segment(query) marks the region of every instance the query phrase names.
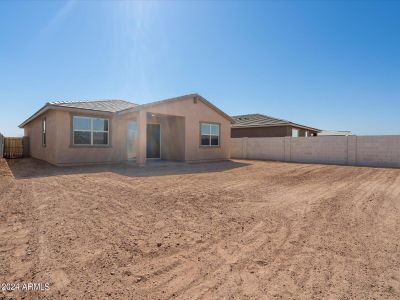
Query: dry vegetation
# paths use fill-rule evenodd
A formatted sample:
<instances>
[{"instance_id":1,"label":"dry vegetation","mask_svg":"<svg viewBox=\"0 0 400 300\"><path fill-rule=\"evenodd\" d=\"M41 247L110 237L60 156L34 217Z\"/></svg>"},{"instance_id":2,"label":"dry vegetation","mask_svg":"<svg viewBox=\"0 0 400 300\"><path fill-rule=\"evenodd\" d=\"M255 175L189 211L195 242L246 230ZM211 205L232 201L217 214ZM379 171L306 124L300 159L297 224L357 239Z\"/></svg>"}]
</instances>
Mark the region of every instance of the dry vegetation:
<instances>
[{"instance_id":1,"label":"dry vegetation","mask_svg":"<svg viewBox=\"0 0 400 300\"><path fill-rule=\"evenodd\" d=\"M400 298L400 169L386 169L244 161L194 165L167 165L159 167L135 168L127 166L112 166L77 168L58 168L30 159L0 162L0 282L50 282L52 287L46 292L3 292L8 297L66 299L183 299L338 298L345 299Z\"/></svg>"}]
</instances>

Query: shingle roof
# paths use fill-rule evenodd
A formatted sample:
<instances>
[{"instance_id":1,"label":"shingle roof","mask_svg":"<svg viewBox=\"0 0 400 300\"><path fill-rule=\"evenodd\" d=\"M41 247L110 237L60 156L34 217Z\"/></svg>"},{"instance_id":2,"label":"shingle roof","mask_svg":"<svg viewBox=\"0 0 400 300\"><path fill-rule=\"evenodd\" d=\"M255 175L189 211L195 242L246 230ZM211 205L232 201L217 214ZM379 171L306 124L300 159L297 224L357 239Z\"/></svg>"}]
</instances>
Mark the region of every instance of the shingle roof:
<instances>
[{"instance_id":1,"label":"shingle roof","mask_svg":"<svg viewBox=\"0 0 400 300\"><path fill-rule=\"evenodd\" d=\"M274 118L266 115L260 114L246 114L248 115L244 115L232 116L235 122L233 126L234 127L239 127L260 126L264 125L268 126L273 125L286 125L290 124L290 122L285 120Z\"/></svg>"},{"instance_id":2,"label":"shingle roof","mask_svg":"<svg viewBox=\"0 0 400 300\"><path fill-rule=\"evenodd\" d=\"M287 120L275 118L273 117L257 113L258 114L251 114L232 116L232 117L235 122L232 126L233 128L256 127L280 126L290 125L293 126L301 127L314 130L319 131L319 129L314 128L294 123Z\"/></svg>"},{"instance_id":3,"label":"shingle roof","mask_svg":"<svg viewBox=\"0 0 400 300\"><path fill-rule=\"evenodd\" d=\"M47 104L51 105L63 107L83 109L99 111L110 112L116 112L131 108L137 106L137 104L131 103L127 101L123 100L86 100L82 101L64 101L50 102Z\"/></svg>"}]
</instances>

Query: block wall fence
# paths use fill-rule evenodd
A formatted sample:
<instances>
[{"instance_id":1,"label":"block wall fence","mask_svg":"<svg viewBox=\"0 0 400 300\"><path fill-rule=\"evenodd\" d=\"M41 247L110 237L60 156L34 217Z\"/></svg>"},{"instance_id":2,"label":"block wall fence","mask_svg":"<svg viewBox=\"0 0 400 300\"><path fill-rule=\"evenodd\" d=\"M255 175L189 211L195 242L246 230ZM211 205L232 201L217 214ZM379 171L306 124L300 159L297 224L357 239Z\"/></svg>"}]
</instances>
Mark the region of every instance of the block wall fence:
<instances>
[{"instance_id":1,"label":"block wall fence","mask_svg":"<svg viewBox=\"0 0 400 300\"><path fill-rule=\"evenodd\" d=\"M236 138L231 138L231 158L243 159L268 160L291 162L334 164L360 166L393 167L400 167L400 136L322 136L320 137L302 137L294 138L290 137Z\"/></svg>"}]
</instances>

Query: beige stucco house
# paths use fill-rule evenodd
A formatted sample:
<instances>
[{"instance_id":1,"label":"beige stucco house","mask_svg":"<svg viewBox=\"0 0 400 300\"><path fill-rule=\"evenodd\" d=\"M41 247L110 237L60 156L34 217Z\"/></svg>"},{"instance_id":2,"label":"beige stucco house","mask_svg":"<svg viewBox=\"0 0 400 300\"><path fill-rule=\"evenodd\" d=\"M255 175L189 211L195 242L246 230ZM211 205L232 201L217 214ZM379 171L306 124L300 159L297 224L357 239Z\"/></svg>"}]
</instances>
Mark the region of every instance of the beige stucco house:
<instances>
[{"instance_id":1,"label":"beige stucco house","mask_svg":"<svg viewBox=\"0 0 400 300\"><path fill-rule=\"evenodd\" d=\"M139 164L143 164L149 159L173 160L191 162L221 160L230 159L230 134L232 119L226 114L197 93L141 105L137 105L123 100L82 101L70 102L49 102L19 126L29 138L30 155L35 158L47 161L56 165L69 165L112 162L135 161Z\"/></svg>"}]
</instances>

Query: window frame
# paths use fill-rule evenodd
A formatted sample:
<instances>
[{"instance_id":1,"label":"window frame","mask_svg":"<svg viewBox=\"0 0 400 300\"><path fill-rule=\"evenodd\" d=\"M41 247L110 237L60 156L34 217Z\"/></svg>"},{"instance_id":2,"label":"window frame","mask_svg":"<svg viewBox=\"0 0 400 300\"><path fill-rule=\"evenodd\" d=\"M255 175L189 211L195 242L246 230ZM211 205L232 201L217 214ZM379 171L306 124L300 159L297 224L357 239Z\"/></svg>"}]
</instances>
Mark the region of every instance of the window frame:
<instances>
[{"instance_id":1,"label":"window frame","mask_svg":"<svg viewBox=\"0 0 400 300\"><path fill-rule=\"evenodd\" d=\"M199 147L202 148L217 148L221 147L221 124L216 122L204 121L200 121L199 124ZM202 126L203 124L208 125L210 126L210 132L207 136L209 137L209 145L202 145ZM212 134L211 132L211 125L217 125L218 127L218 135ZM213 136L217 136L218 138L218 145L211 145L211 137Z\"/></svg>"},{"instance_id":2,"label":"window frame","mask_svg":"<svg viewBox=\"0 0 400 300\"><path fill-rule=\"evenodd\" d=\"M47 145L47 121L45 116L43 119L42 117L41 130L42 146L42 147L46 147Z\"/></svg>"},{"instance_id":3,"label":"window frame","mask_svg":"<svg viewBox=\"0 0 400 300\"><path fill-rule=\"evenodd\" d=\"M71 115L71 146L74 147L110 147L110 140L111 134L110 119L105 117L106 116L98 116L82 115L75 114ZM75 141L75 132L90 132L90 144L76 144ZM90 128L89 130L85 129L79 129L75 130L74 125L74 119L76 118L85 119L89 119L90 121ZM107 144L95 144L93 143L94 139L94 133L107 133ZM93 124L95 119L97 119L107 121L107 126L108 130L107 131L103 130L97 130L93 129Z\"/></svg>"}]
</instances>

